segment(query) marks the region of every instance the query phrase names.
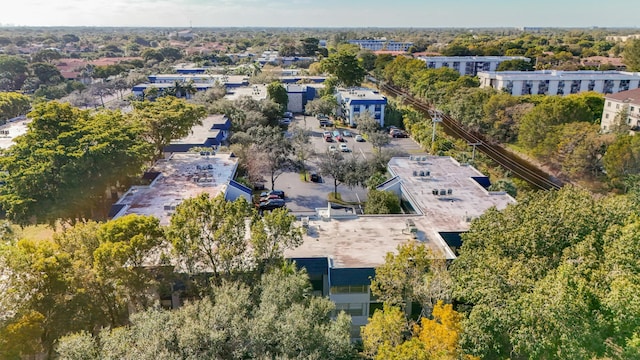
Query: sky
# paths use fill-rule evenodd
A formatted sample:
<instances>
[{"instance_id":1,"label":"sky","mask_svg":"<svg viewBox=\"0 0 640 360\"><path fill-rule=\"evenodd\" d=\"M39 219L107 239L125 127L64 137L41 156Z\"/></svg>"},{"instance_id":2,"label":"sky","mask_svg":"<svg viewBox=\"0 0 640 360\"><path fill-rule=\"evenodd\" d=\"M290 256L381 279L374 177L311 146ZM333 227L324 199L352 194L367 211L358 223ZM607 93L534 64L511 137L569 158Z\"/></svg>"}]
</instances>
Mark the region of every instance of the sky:
<instances>
[{"instance_id":1,"label":"sky","mask_svg":"<svg viewBox=\"0 0 640 360\"><path fill-rule=\"evenodd\" d=\"M22 26L88 26L175 27L181 28L196 27L524 27L637 27L640 23L635 16L623 16L617 12L609 13L606 9L616 9L625 14L640 14L640 1L633 0L391 0L59 0L0 0L0 24Z\"/></svg>"}]
</instances>

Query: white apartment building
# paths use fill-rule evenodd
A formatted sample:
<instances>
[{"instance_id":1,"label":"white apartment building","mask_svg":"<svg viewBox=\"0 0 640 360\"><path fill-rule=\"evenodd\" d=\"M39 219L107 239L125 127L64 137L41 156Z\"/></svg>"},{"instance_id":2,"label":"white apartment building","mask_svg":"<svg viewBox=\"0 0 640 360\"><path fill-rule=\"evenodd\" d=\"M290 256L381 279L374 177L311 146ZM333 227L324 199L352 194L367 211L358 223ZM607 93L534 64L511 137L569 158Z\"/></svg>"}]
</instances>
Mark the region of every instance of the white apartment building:
<instances>
[{"instance_id":1,"label":"white apartment building","mask_svg":"<svg viewBox=\"0 0 640 360\"><path fill-rule=\"evenodd\" d=\"M368 112L375 120L379 122L380 126L384 128L384 114L387 101L386 97L373 90L364 88L350 88L348 89L339 89L336 94L336 98L339 105L338 116L342 116L350 126L357 126L356 120L356 116Z\"/></svg>"},{"instance_id":2,"label":"white apartment building","mask_svg":"<svg viewBox=\"0 0 640 360\"><path fill-rule=\"evenodd\" d=\"M480 80L480 87L489 87L509 93L514 96L535 94L546 95L565 95L591 91L606 94L616 93L640 87L640 73L616 71L573 71L544 70L540 71L477 72Z\"/></svg>"},{"instance_id":3,"label":"white apartment building","mask_svg":"<svg viewBox=\"0 0 640 360\"><path fill-rule=\"evenodd\" d=\"M427 68L434 69L445 67L455 70L462 75L476 76L477 73L481 71L496 71L499 64L508 60L523 60L529 62L530 58L519 56L434 56L432 57L424 56L416 58L425 61Z\"/></svg>"},{"instance_id":4,"label":"white apartment building","mask_svg":"<svg viewBox=\"0 0 640 360\"><path fill-rule=\"evenodd\" d=\"M347 42L351 44L358 45L362 49L374 51L384 50L391 51L407 51L414 44L411 42L403 42L391 41L384 39L375 39L373 40L363 39L361 40L350 40Z\"/></svg>"},{"instance_id":5,"label":"white apartment building","mask_svg":"<svg viewBox=\"0 0 640 360\"><path fill-rule=\"evenodd\" d=\"M603 132L607 132L611 130L612 126L616 125L616 122L622 120L627 125L632 128L640 127L640 89L634 89L632 90L624 91L609 95L605 97L605 101L601 123L601 128Z\"/></svg>"}]
</instances>

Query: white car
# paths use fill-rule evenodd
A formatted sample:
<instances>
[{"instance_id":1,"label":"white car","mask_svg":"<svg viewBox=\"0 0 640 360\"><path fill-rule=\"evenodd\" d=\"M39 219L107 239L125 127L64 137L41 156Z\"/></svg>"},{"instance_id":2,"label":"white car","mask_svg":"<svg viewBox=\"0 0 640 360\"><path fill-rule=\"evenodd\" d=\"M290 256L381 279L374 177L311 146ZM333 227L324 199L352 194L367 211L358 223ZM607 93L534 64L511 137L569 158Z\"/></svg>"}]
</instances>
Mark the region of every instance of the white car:
<instances>
[{"instance_id":1,"label":"white car","mask_svg":"<svg viewBox=\"0 0 640 360\"><path fill-rule=\"evenodd\" d=\"M328 148L328 149L330 153L334 153L338 151L337 147L334 145L330 145Z\"/></svg>"},{"instance_id":2,"label":"white car","mask_svg":"<svg viewBox=\"0 0 640 360\"><path fill-rule=\"evenodd\" d=\"M360 135L356 135L354 138L355 141L359 142L363 142L365 141L363 137Z\"/></svg>"},{"instance_id":3,"label":"white car","mask_svg":"<svg viewBox=\"0 0 640 360\"><path fill-rule=\"evenodd\" d=\"M339 145L339 148L341 152L349 152L352 150L345 144L343 143Z\"/></svg>"}]
</instances>

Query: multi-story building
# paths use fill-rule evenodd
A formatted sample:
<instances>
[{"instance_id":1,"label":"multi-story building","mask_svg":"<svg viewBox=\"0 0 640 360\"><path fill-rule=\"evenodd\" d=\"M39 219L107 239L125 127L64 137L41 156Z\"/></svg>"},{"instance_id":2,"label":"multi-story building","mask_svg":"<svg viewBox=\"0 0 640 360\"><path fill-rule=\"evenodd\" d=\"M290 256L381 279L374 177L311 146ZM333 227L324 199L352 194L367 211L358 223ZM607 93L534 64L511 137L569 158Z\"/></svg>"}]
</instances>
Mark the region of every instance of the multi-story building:
<instances>
[{"instance_id":1,"label":"multi-story building","mask_svg":"<svg viewBox=\"0 0 640 360\"><path fill-rule=\"evenodd\" d=\"M613 71L571 71L544 70L540 71L515 71L493 72L477 72L480 80L480 87L492 87L498 90L514 95L565 95L591 91L606 94L611 94L640 87L640 73Z\"/></svg>"},{"instance_id":2,"label":"multi-story building","mask_svg":"<svg viewBox=\"0 0 640 360\"><path fill-rule=\"evenodd\" d=\"M516 201L504 192L493 192L486 190L490 185L489 179L470 165L457 163L452 157L416 156L392 158L388 165L388 170L392 178L379 186L379 190L394 191L405 203L405 215L382 215L358 216L344 210L330 208L318 210L318 218L307 221L307 231L302 245L286 252L285 256L293 260L301 267L305 267L310 277L315 294L327 297L336 303L336 310L343 310L352 316L352 337L358 338L360 329L382 304L370 292L371 279L375 276L375 268L384 264L387 252L395 253L398 246L412 240L424 244L436 258L454 259L462 243L461 234L469 229L471 220L492 207L503 209Z\"/></svg>"},{"instance_id":3,"label":"multi-story building","mask_svg":"<svg viewBox=\"0 0 640 360\"><path fill-rule=\"evenodd\" d=\"M519 56L422 56L416 58L425 61L427 68L434 69L443 67L450 68L457 71L462 75L476 76L477 73L481 71L495 71L500 63L509 60L521 60L529 62L530 58Z\"/></svg>"},{"instance_id":4,"label":"multi-story building","mask_svg":"<svg viewBox=\"0 0 640 360\"><path fill-rule=\"evenodd\" d=\"M336 93L336 98L339 106L337 115L344 118L347 123L351 126L357 126L357 116L368 112L383 128L384 124L384 113L387 102L386 97L373 90L364 88L349 88L347 89L339 89Z\"/></svg>"},{"instance_id":5,"label":"multi-story building","mask_svg":"<svg viewBox=\"0 0 640 360\"><path fill-rule=\"evenodd\" d=\"M601 122L601 128L603 132L611 131L613 126L625 124L631 128L640 128L640 89L634 89L632 90L624 91L609 95L606 96L604 106Z\"/></svg>"},{"instance_id":6,"label":"multi-story building","mask_svg":"<svg viewBox=\"0 0 640 360\"><path fill-rule=\"evenodd\" d=\"M401 51L406 52L414 44L411 42L403 42L391 41L384 39L375 39L371 40L363 39L358 40L348 40L348 43L352 44L357 45L362 49L374 51L382 50L393 51Z\"/></svg>"}]
</instances>

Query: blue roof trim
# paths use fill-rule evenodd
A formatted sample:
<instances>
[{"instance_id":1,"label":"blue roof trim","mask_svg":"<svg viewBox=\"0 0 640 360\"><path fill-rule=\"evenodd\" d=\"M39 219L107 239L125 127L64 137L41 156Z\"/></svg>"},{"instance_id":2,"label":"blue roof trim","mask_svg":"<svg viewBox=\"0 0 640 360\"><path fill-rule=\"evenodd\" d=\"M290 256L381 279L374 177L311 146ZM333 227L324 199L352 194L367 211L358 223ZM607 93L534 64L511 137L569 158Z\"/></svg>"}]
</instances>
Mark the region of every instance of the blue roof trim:
<instances>
[{"instance_id":1,"label":"blue roof trim","mask_svg":"<svg viewBox=\"0 0 640 360\"><path fill-rule=\"evenodd\" d=\"M248 187L235 181L236 180L230 180L229 185L229 186L234 187L250 195L252 195L252 190Z\"/></svg>"},{"instance_id":2,"label":"blue roof trim","mask_svg":"<svg viewBox=\"0 0 640 360\"><path fill-rule=\"evenodd\" d=\"M439 232L439 234L443 239L447 245L451 247L455 247L459 248L462 244L461 234L465 233L463 232Z\"/></svg>"},{"instance_id":3,"label":"blue roof trim","mask_svg":"<svg viewBox=\"0 0 640 360\"><path fill-rule=\"evenodd\" d=\"M379 189L389 184L394 181L399 180L401 179L397 175L393 177L382 183L377 186L376 185L376 189Z\"/></svg>"},{"instance_id":4,"label":"blue roof trim","mask_svg":"<svg viewBox=\"0 0 640 360\"><path fill-rule=\"evenodd\" d=\"M317 258L291 258L288 260L294 261L298 269L305 268L309 275L324 275L328 274L328 259L325 257L319 257Z\"/></svg>"},{"instance_id":5,"label":"blue roof trim","mask_svg":"<svg viewBox=\"0 0 640 360\"><path fill-rule=\"evenodd\" d=\"M370 285L371 279L375 277L375 268L331 268L330 271L331 286L359 285Z\"/></svg>"},{"instance_id":6,"label":"blue roof trim","mask_svg":"<svg viewBox=\"0 0 640 360\"><path fill-rule=\"evenodd\" d=\"M387 104L387 100L374 100L354 99L350 99L348 102L349 105L385 105Z\"/></svg>"},{"instance_id":7,"label":"blue roof trim","mask_svg":"<svg viewBox=\"0 0 640 360\"><path fill-rule=\"evenodd\" d=\"M485 189L491 186L491 183L489 178L485 176L480 176L476 177L470 177L480 185L484 187Z\"/></svg>"}]
</instances>

